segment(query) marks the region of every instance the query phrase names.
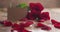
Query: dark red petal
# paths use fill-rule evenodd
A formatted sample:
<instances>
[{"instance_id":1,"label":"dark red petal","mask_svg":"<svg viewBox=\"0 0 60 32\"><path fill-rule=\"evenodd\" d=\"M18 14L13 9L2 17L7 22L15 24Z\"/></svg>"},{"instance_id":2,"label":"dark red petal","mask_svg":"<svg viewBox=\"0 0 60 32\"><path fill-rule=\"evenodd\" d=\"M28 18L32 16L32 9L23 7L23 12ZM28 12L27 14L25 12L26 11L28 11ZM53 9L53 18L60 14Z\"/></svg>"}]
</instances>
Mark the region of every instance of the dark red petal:
<instances>
[{"instance_id":1,"label":"dark red petal","mask_svg":"<svg viewBox=\"0 0 60 32\"><path fill-rule=\"evenodd\" d=\"M20 26L18 24L14 23L12 26L13 30L20 30Z\"/></svg>"},{"instance_id":2,"label":"dark red petal","mask_svg":"<svg viewBox=\"0 0 60 32\"><path fill-rule=\"evenodd\" d=\"M45 20L44 19L40 19L40 20L37 21L39 22L45 22Z\"/></svg>"},{"instance_id":3,"label":"dark red petal","mask_svg":"<svg viewBox=\"0 0 60 32\"><path fill-rule=\"evenodd\" d=\"M39 7L39 8L41 12L44 8L42 4L40 3L35 4Z\"/></svg>"},{"instance_id":4,"label":"dark red petal","mask_svg":"<svg viewBox=\"0 0 60 32\"><path fill-rule=\"evenodd\" d=\"M24 28L25 27L25 23L21 23L19 24L21 28Z\"/></svg>"},{"instance_id":5,"label":"dark red petal","mask_svg":"<svg viewBox=\"0 0 60 32\"><path fill-rule=\"evenodd\" d=\"M49 12L42 12L40 16L41 19L50 20Z\"/></svg>"},{"instance_id":6,"label":"dark red petal","mask_svg":"<svg viewBox=\"0 0 60 32\"><path fill-rule=\"evenodd\" d=\"M43 30L51 30L51 27L47 26L40 28Z\"/></svg>"},{"instance_id":7,"label":"dark red petal","mask_svg":"<svg viewBox=\"0 0 60 32\"><path fill-rule=\"evenodd\" d=\"M27 20L34 20L35 19L33 15L31 14L33 13L28 13L26 17L27 18L29 19Z\"/></svg>"},{"instance_id":8,"label":"dark red petal","mask_svg":"<svg viewBox=\"0 0 60 32\"><path fill-rule=\"evenodd\" d=\"M32 15L33 14L36 14L38 12L35 10L31 10Z\"/></svg>"},{"instance_id":9,"label":"dark red petal","mask_svg":"<svg viewBox=\"0 0 60 32\"><path fill-rule=\"evenodd\" d=\"M23 23L20 23L20 27L24 28L22 27L28 27L33 24L33 21L27 21Z\"/></svg>"},{"instance_id":10,"label":"dark red petal","mask_svg":"<svg viewBox=\"0 0 60 32\"><path fill-rule=\"evenodd\" d=\"M60 22L57 21L53 19L51 19L52 24L60 23Z\"/></svg>"},{"instance_id":11,"label":"dark red petal","mask_svg":"<svg viewBox=\"0 0 60 32\"><path fill-rule=\"evenodd\" d=\"M19 25L15 23L11 26L14 27L19 27Z\"/></svg>"},{"instance_id":12,"label":"dark red petal","mask_svg":"<svg viewBox=\"0 0 60 32\"><path fill-rule=\"evenodd\" d=\"M37 10L42 11L44 8L41 3L30 3L30 9L32 10L34 10L39 9Z\"/></svg>"},{"instance_id":13,"label":"dark red petal","mask_svg":"<svg viewBox=\"0 0 60 32\"><path fill-rule=\"evenodd\" d=\"M39 23L38 22L37 27L39 27L43 30L51 30L51 27L45 25L41 23Z\"/></svg>"},{"instance_id":14,"label":"dark red petal","mask_svg":"<svg viewBox=\"0 0 60 32\"><path fill-rule=\"evenodd\" d=\"M31 10L32 9L34 8L36 4L34 3L30 3L29 5Z\"/></svg>"},{"instance_id":15,"label":"dark red petal","mask_svg":"<svg viewBox=\"0 0 60 32\"><path fill-rule=\"evenodd\" d=\"M11 26L12 24L12 22L7 20L5 21L4 22L4 26Z\"/></svg>"},{"instance_id":16,"label":"dark red petal","mask_svg":"<svg viewBox=\"0 0 60 32\"><path fill-rule=\"evenodd\" d=\"M44 27L45 25L41 23L39 23L38 22L37 27Z\"/></svg>"},{"instance_id":17,"label":"dark red petal","mask_svg":"<svg viewBox=\"0 0 60 32\"><path fill-rule=\"evenodd\" d=\"M33 21L27 21L24 25L26 26L24 27L28 27L33 24Z\"/></svg>"},{"instance_id":18,"label":"dark red petal","mask_svg":"<svg viewBox=\"0 0 60 32\"><path fill-rule=\"evenodd\" d=\"M59 23L57 23L53 25L55 26L53 27L60 29L60 24Z\"/></svg>"},{"instance_id":19,"label":"dark red petal","mask_svg":"<svg viewBox=\"0 0 60 32\"><path fill-rule=\"evenodd\" d=\"M16 30L19 32L32 32L25 29L23 29L21 30Z\"/></svg>"}]
</instances>

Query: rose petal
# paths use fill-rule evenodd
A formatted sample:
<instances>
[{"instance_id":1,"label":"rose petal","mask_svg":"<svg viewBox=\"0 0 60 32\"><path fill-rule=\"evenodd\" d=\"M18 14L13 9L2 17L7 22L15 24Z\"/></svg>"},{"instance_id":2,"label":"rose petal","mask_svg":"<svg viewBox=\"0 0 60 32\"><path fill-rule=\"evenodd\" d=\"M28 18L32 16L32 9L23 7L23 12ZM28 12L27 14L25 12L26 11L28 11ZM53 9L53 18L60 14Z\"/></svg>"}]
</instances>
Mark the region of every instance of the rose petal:
<instances>
[{"instance_id":1,"label":"rose petal","mask_svg":"<svg viewBox=\"0 0 60 32\"><path fill-rule=\"evenodd\" d=\"M55 26L53 27L60 29L60 24L59 23L57 23L53 25Z\"/></svg>"},{"instance_id":2,"label":"rose petal","mask_svg":"<svg viewBox=\"0 0 60 32\"><path fill-rule=\"evenodd\" d=\"M38 22L37 27L44 27L45 25L41 23L39 23Z\"/></svg>"},{"instance_id":3,"label":"rose petal","mask_svg":"<svg viewBox=\"0 0 60 32\"><path fill-rule=\"evenodd\" d=\"M37 14L37 11L35 10L31 10L32 15L33 14Z\"/></svg>"},{"instance_id":4,"label":"rose petal","mask_svg":"<svg viewBox=\"0 0 60 32\"><path fill-rule=\"evenodd\" d=\"M12 26L13 30L20 30L20 26L18 24L14 23Z\"/></svg>"},{"instance_id":5,"label":"rose petal","mask_svg":"<svg viewBox=\"0 0 60 32\"><path fill-rule=\"evenodd\" d=\"M49 12L45 12L41 13L41 15L39 17L39 18L47 20L50 20Z\"/></svg>"},{"instance_id":6,"label":"rose petal","mask_svg":"<svg viewBox=\"0 0 60 32\"><path fill-rule=\"evenodd\" d=\"M30 20L34 20L35 18L32 13L28 13L26 17L27 18Z\"/></svg>"},{"instance_id":7,"label":"rose petal","mask_svg":"<svg viewBox=\"0 0 60 32\"><path fill-rule=\"evenodd\" d=\"M60 23L60 22L57 21L53 19L51 19L52 24Z\"/></svg>"},{"instance_id":8,"label":"rose petal","mask_svg":"<svg viewBox=\"0 0 60 32\"><path fill-rule=\"evenodd\" d=\"M25 29L21 30L16 30L19 32L32 32Z\"/></svg>"},{"instance_id":9,"label":"rose petal","mask_svg":"<svg viewBox=\"0 0 60 32\"><path fill-rule=\"evenodd\" d=\"M47 26L40 28L43 30L51 30L51 27Z\"/></svg>"},{"instance_id":10,"label":"rose petal","mask_svg":"<svg viewBox=\"0 0 60 32\"><path fill-rule=\"evenodd\" d=\"M35 7L35 3L30 3L29 7L30 5L30 9L33 9Z\"/></svg>"},{"instance_id":11,"label":"rose petal","mask_svg":"<svg viewBox=\"0 0 60 32\"><path fill-rule=\"evenodd\" d=\"M7 20L3 22L4 26L11 26L12 24L12 22Z\"/></svg>"},{"instance_id":12,"label":"rose petal","mask_svg":"<svg viewBox=\"0 0 60 32\"><path fill-rule=\"evenodd\" d=\"M33 21L27 21L23 23L20 23L20 27L28 27L33 24Z\"/></svg>"},{"instance_id":13,"label":"rose petal","mask_svg":"<svg viewBox=\"0 0 60 32\"><path fill-rule=\"evenodd\" d=\"M37 27L39 27L43 30L51 30L51 27L45 25L41 23L39 23L38 22Z\"/></svg>"},{"instance_id":14,"label":"rose petal","mask_svg":"<svg viewBox=\"0 0 60 32\"><path fill-rule=\"evenodd\" d=\"M40 3L35 4L39 7L39 8L41 12L44 8L42 4Z\"/></svg>"},{"instance_id":15,"label":"rose petal","mask_svg":"<svg viewBox=\"0 0 60 32\"><path fill-rule=\"evenodd\" d=\"M45 22L45 20L44 19L40 19L40 20L37 21L39 22Z\"/></svg>"}]
</instances>

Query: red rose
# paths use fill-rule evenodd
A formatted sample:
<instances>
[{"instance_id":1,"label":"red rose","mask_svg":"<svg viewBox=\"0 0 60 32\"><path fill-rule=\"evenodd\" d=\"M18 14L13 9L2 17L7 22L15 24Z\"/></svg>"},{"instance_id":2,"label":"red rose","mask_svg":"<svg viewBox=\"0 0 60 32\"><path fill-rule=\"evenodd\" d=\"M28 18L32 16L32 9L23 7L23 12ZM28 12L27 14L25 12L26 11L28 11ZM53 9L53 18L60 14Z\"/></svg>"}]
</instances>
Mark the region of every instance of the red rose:
<instances>
[{"instance_id":1,"label":"red rose","mask_svg":"<svg viewBox=\"0 0 60 32\"><path fill-rule=\"evenodd\" d=\"M53 19L51 19L52 24L60 23L60 22L57 21Z\"/></svg>"},{"instance_id":2,"label":"red rose","mask_svg":"<svg viewBox=\"0 0 60 32\"><path fill-rule=\"evenodd\" d=\"M30 5L29 5L31 10L34 9L36 3L30 3Z\"/></svg>"},{"instance_id":3,"label":"red rose","mask_svg":"<svg viewBox=\"0 0 60 32\"><path fill-rule=\"evenodd\" d=\"M35 20L37 17L38 19L38 17L40 13L41 12L38 12L34 10L32 10L30 14L29 12L26 17L30 20Z\"/></svg>"},{"instance_id":4,"label":"red rose","mask_svg":"<svg viewBox=\"0 0 60 32\"><path fill-rule=\"evenodd\" d=\"M53 25L55 26L53 27L60 29L60 24L59 23L57 23Z\"/></svg>"},{"instance_id":5,"label":"red rose","mask_svg":"<svg viewBox=\"0 0 60 32\"><path fill-rule=\"evenodd\" d=\"M49 12L45 12L41 13L41 15L39 15L39 18L46 20L50 20Z\"/></svg>"},{"instance_id":6,"label":"red rose","mask_svg":"<svg viewBox=\"0 0 60 32\"><path fill-rule=\"evenodd\" d=\"M30 8L31 10L42 11L44 8L41 3L30 3Z\"/></svg>"},{"instance_id":7,"label":"red rose","mask_svg":"<svg viewBox=\"0 0 60 32\"><path fill-rule=\"evenodd\" d=\"M26 18L30 20L34 20L35 18L32 13L28 13L26 17Z\"/></svg>"},{"instance_id":8,"label":"red rose","mask_svg":"<svg viewBox=\"0 0 60 32\"><path fill-rule=\"evenodd\" d=\"M31 14L37 14L37 11L35 10L31 10Z\"/></svg>"},{"instance_id":9,"label":"red rose","mask_svg":"<svg viewBox=\"0 0 60 32\"><path fill-rule=\"evenodd\" d=\"M3 22L4 26L11 26L13 24L11 23L13 22L6 20Z\"/></svg>"}]
</instances>

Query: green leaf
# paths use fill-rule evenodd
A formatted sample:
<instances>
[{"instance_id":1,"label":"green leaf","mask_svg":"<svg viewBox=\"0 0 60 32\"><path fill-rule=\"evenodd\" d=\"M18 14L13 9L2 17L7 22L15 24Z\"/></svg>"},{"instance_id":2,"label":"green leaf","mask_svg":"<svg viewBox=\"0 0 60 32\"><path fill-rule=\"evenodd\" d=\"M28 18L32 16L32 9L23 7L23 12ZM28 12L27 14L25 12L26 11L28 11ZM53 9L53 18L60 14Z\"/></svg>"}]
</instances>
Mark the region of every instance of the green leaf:
<instances>
[{"instance_id":1,"label":"green leaf","mask_svg":"<svg viewBox=\"0 0 60 32\"><path fill-rule=\"evenodd\" d=\"M19 4L17 7L23 8L27 7L27 4L23 3Z\"/></svg>"}]
</instances>

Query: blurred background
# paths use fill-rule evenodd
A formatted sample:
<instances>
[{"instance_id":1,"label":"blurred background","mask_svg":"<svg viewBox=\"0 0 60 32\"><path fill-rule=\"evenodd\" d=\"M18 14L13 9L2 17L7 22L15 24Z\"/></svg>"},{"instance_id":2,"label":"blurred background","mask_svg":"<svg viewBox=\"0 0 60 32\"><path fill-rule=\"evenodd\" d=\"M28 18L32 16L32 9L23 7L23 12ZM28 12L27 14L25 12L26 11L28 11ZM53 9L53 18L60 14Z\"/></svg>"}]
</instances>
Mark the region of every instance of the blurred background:
<instances>
[{"instance_id":1,"label":"blurred background","mask_svg":"<svg viewBox=\"0 0 60 32\"><path fill-rule=\"evenodd\" d=\"M60 8L60 0L0 0L0 7L9 7L10 5L10 3L14 6L20 3L24 3L22 2L27 3L27 5L31 2L39 2L46 8Z\"/></svg>"}]
</instances>

